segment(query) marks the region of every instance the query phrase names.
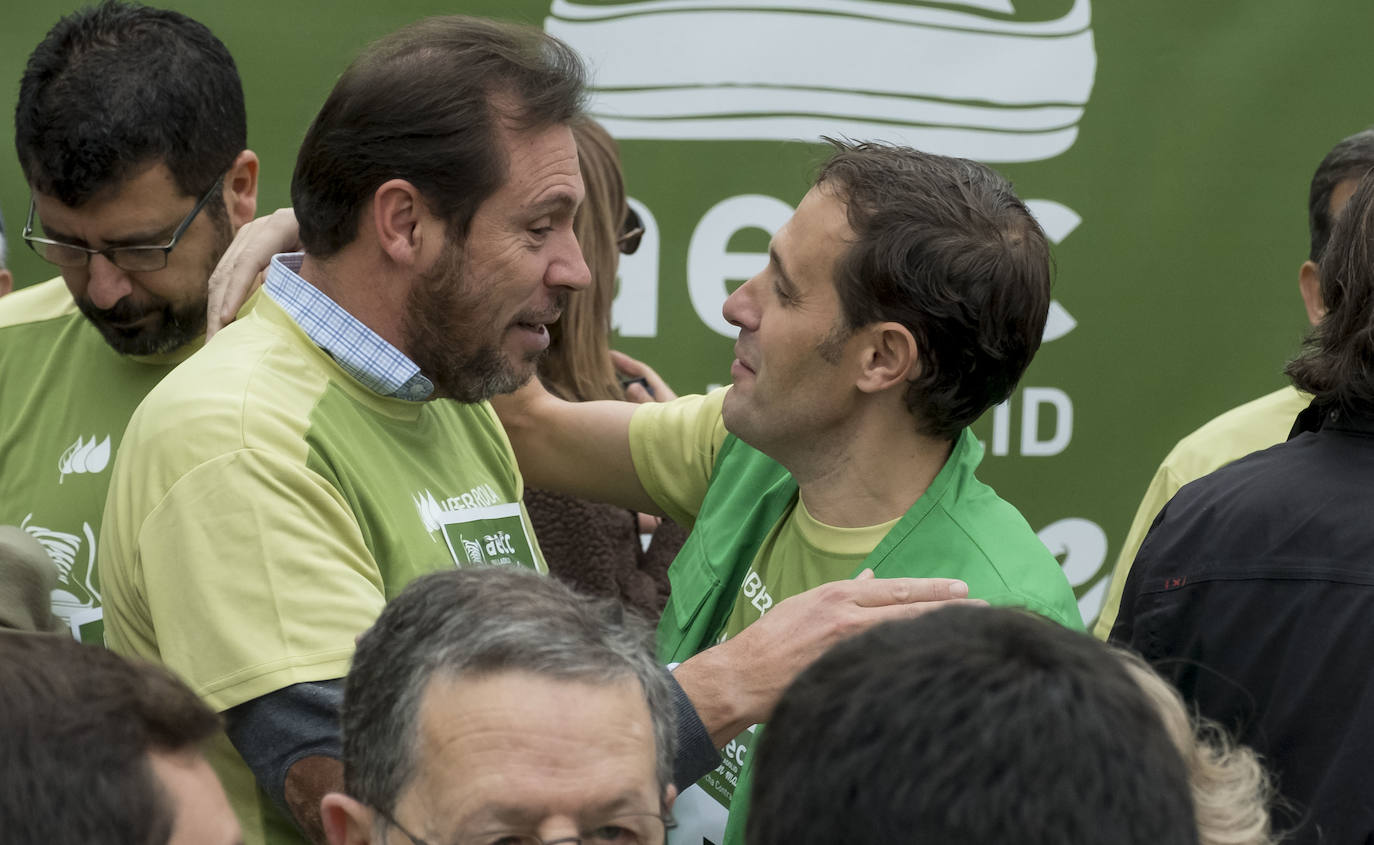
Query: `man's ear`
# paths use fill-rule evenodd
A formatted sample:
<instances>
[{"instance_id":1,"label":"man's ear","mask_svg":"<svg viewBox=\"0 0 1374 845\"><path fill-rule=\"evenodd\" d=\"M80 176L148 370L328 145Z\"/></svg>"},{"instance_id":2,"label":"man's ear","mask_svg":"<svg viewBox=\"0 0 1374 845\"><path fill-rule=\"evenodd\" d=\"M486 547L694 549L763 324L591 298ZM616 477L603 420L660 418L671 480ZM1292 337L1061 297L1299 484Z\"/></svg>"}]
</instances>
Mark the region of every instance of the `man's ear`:
<instances>
[{"instance_id":1,"label":"man's ear","mask_svg":"<svg viewBox=\"0 0 1374 845\"><path fill-rule=\"evenodd\" d=\"M1326 314L1326 309L1321 290L1321 283L1317 264L1311 260L1307 260L1301 265L1299 277L1299 285L1300 293L1304 302L1309 322L1312 326L1316 326Z\"/></svg>"},{"instance_id":2,"label":"man's ear","mask_svg":"<svg viewBox=\"0 0 1374 845\"><path fill-rule=\"evenodd\" d=\"M231 225L235 232L244 225L254 219L256 212L259 166L259 160L255 153L250 150L243 150L237 156L224 177L223 185L224 197Z\"/></svg>"},{"instance_id":3,"label":"man's ear","mask_svg":"<svg viewBox=\"0 0 1374 845\"><path fill-rule=\"evenodd\" d=\"M672 806L678 795L678 791L675 785L671 784L665 787L662 804L665 815L671 811Z\"/></svg>"},{"instance_id":4,"label":"man's ear","mask_svg":"<svg viewBox=\"0 0 1374 845\"><path fill-rule=\"evenodd\" d=\"M7 269L0 269L0 296L3 296L13 291L13 276L11 271Z\"/></svg>"},{"instance_id":5,"label":"man's ear","mask_svg":"<svg viewBox=\"0 0 1374 845\"><path fill-rule=\"evenodd\" d=\"M373 811L367 806L344 794L335 792L326 794L321 801L321 820L330 845L370 845L375 821Z\"/></svg>"},{"instance_id":6,"label":"man's ear","mask_svg":"<svg viewBox=\"0 0 1374 845\"><path fill-rule=\"evenodd\" d=\"M422 195L412 183L401 179L392 179L382 184L374 193L370 218L379 247L397 264L414 269L427 267L437 255L444 238L443 223L430 213Z\"/></svg>"},{"instance_id":7,"label":"man's ear","mask_svg":"<svg viewBox=\"0 0 1374 845\"><path fill-rule=\"evenodd\" d=\"M869 393L878 393L895 386L904 385L919 373L919 348L910 330L898 322L880 322L860 330L868 335L862 349L861 369L856 385L860 390Z\"/></svg>"}]
</instances>

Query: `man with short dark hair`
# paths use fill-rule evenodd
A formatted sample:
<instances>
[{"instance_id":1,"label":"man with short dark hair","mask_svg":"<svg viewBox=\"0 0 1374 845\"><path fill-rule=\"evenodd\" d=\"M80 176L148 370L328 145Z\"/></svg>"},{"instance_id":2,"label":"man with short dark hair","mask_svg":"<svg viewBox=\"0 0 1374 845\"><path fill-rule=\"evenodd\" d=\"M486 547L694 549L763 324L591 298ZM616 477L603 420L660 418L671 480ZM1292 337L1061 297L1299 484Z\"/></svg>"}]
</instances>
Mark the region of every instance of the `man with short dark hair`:
<instances>
[{"instance_id":1,"label":"man with short dark hair","mask_svg":"<svg viewBox=\"0 0 1374 845\"><path fill-rule=\"evenodd\" d=\"M1286 372L1295 386L1313 397L1287 441L1247 456L1187 485L1164 507L1144 541L1127 580L1111 640L1135 648L1165 676L1202 715L1232 729L1273 767L1282 801L1276 803L1276 829L1291 831L1285 839L1297 843L1364 842L1374 839L1374 805L1368 800L1367 773L1374 750L1374 686L1369 679L1369 643L1374 635L1374 523L1369 519L1374 459L1374 317L1374 175L1365 174L1338 220L1320 260L1321 296L1327 310Z\"/></svg>"},{"instance_id":2,"label":"man with short dark hair","mask_svg":"<svg viewBox=\"0 0 1374 845\"><path fill-rule=\"evenodd\" d=\"M413 578L435 570L490 563L546 570L521 502L522 482L496 416L481 399L528 378L566 295L589 281L571 226L583 193L569 122L580 112L582 64L569 49L531 27L448 16L420 21L370 45L341 77L306 133L291 184L307 251L274 259L256 308L151 391L130 422L124 451L115 464L99 562L109 610L108 643L120 652L164 661L226 718L226 732L211 755L251 842L320 841L319 797L339 784L337 709L355 638Z\"/></svg>"},{"instance_id":3,"label":"man with short dark hair","mask_svg":"<svg viewBox=\"0 0 1374 845\"><path fill-rule=\"evenodd\" d=\"M1091 845L1184 845L1198 840L1186 767L1152 703L1110 650L1088 637L1014 610L950 608L909 621L884 624L837 646L800 675L785 692L759 745L748 841L753 845L914 842L926 845Z\"/></svg>"},{"instance_id":4,"label":"man with short dark hair","mask_svg":"<svg viewBox=\"0 0 1374 845\"><path fill-rule=\"evenodd\" d=\"M1299 413L1309 405L1311 397L1289 385L1221 414L1178 442L1157 469L1137 510L1114 567L1107 596L1092 632L1101 639L1107 639L1117 617L1122 591L1141 544L1158 512L1184 485L1246 455L1286 440ZM1320 162L1311 180L1308 197L1310 247L1307 259L1299 267L1299 290L1310 326L1316 326L1325 312L1318 266L1336 219L1365 173L1374 167L1374 129L1367 129L1339 141Z\"/></svg>"},{"instance_id":5,"label":"man with short dark hair","mask_svg":"<svg viewBox=\"0 0 1374 845\"><path fill-rule=\"evenodd\" d=\"M717 643L751 642L759 621L791 625L795 635L811 624L795 602L818 585L846 581L867 570L881 577L959 578L971 598L1025 607L1075 629L1082 626L1072 590L1057 563L1016 510L973 476L983 450L966 426L1010 394L1040 343L1050 301L1048 249L1044 234L1005 180L981 164L886 145L841 143L792 217L771 240L769 265L729 296L723 314L740 329L731 388L666 403L562 402L534 384L497 406L531 485L670 516L693 532L670 569L672 591L659 628L660 659L687 662L675 672L726 755L724 764L682 795L676 806L682 840L741 841L755 725L797 670L796 663L745 665L725 658Z\"/></svg>"},{"instance_id":6,"label":"man with short dark hair","mask_svg":"<svg viewBox=\"0 0 1374 845\"><path fill-rule=\"evenodd\" d=\"M347 678L342 721L345 791L324 798L325 824L334 845L388 842L391 827L419 842L499 841L539 842L580 834L583 842L661 845L672 796L674 713L669 681L654 657L651 628L613 602L583 597L557 581L520 568L489 568L431 574L416 580L384 610L374 626L361 639Z\"/></svg>"},{"instance_id":7,"label":"man with short dark hair","mask_svg":"<svg viewBox=\"0 0 1374 845\"><path fill-rule=\"evenodd\" d=\"M80 644L64 636L2 632L0 636L0 824L9 845L76 843L87 845L236 845L240 830L218 781L201 752L201 746L217 731L218 721L196 696L165 669L140 661L128 661L98 646Z\"/></svg>"},{"instance_id":8,"label":"man with short dark hair","mask_svg":"<svg viewBox=\"0 0 1374 845\"><path fill-rule=\"evenodd\" d=\"M74 634L87 642L102 642L102 590L93 568L111 464L132 411L151 387L202 344L207 278L235 231L255 212L258 160L246 147L244 100L235 64L222 43L203 25L177 12L106 1L63 17L32 52L19 88L15 117L17 152L32 194L27 220L11 228L12 244L22 237L40 256L59 267L63 276L0 299L0 481L0 524L17 524L42 543L60 570L52 607Z\"/></svg>"}]
</instances>

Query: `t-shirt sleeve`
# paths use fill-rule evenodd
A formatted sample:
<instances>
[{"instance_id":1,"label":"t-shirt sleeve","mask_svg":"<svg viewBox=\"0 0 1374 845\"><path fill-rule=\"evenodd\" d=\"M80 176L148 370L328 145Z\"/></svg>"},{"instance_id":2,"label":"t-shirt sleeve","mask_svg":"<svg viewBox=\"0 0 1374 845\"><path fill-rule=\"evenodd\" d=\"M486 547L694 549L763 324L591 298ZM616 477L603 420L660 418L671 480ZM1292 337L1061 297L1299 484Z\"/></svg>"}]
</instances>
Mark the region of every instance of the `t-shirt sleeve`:
<instances>
[{"instance_id":1,"label":"t-shirt sleeve","mask_svg":"<svg viewBox=\"0 0 1374 845\"><path fill-rule=\"evenodd\" d=\"M356 637L373 622L386 602L381 576L346 503L326 480L304 466L264 450L240 449L208 462L181 476L139 527L137 541L148 624L155 630L161 658L218 712L293 684L345 677Z\"/></svg>"},{"instance_id":2,"label":"t-shirt sleeve","mask_svg":"<svg viewBox=\"0 0 1374 845\"><path fill-rule=\"evenodd\" d=\"M728 387L703 395L685 396L670 402L642 404L634 413L630 426L631 453L637 475L646 492L672 520L689 529L693 525L708 486L717 453L727 434L720 414Z\"/></svg>"}]
</instances>

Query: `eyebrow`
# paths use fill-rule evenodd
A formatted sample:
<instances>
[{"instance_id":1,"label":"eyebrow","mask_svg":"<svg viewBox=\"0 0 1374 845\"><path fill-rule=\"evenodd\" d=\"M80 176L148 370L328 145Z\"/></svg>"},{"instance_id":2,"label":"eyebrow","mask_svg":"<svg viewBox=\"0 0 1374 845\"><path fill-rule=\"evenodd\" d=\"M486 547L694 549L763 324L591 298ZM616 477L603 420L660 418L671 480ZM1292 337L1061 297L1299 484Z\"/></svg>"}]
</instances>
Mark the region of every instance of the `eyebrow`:
<instances>
[{"instance_id":1,"label":"eyebrow","mask_svg":"<svg viewBox=\"0 0 1374 845\"><path fill-rule=\"evenodd\" d=\"M122 238L114 239L105 242L105 248L115 248L145 246L162 247L176 228L180 221L169 226L146 233L136 233ZM62 232L49 229L39 218L39 223L43 233L49 239L71 245L89 248L89 244L83 239L74 237Z\"/></svg>"},{"instance_id":2,"label":"eyebrow","mask_svg":"<svg viewBox=\"0 0 1374 845\"><path fill-rule=\"evenodd\" d=\"M770 261L776 269L784 285L790 293L799 290L787 271L780 256L770 242L768 254Z\"/></svg>"},{"instance_id":3,"label":"eyebrow","mask_svg":"<svg viewBox=\"0 0 1374 845\"><path fill-rule=\"evenodd\" d=\"M574 194L561 192L534 205L529 211L530 216L538 217L559 212L573 214L577 210L579 203Z\"/></svg>"},{"instance_id":4,"label":"eyebrow","mask_svg":"<svg viewBox=\"0 0 1374 845\"><path fill-rule=\"evenodd\" d=\"M655 814L661 811L660 806L645 809L637 808L636 803L641 797L637 789L629 789L606 801L585 807L577 814L582 819L601 820L631 813L642 813ZM537 824L549 813L546 808L533 809L516 805L498 805L487 808L479 817L479 824L485 828L491 828L506 825Z\"/></svg>"}]
</instances>

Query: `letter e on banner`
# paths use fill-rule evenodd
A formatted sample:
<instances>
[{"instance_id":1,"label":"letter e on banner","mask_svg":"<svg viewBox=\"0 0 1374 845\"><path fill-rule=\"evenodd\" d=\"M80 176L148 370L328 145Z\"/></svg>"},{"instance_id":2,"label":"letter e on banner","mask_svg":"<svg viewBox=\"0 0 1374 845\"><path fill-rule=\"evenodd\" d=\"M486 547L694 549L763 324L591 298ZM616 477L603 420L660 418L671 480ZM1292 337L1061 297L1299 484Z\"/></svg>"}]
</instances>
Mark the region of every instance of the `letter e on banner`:
<instances>
[{"instance_id":1,"label":"letter e on banner","mask_svg":"<svg viewBox=\"0 0 1374 845\"><path fill-rule=\"evenodd\" d=\"M721 309L729 293L725 283L731 280L746 280L764 268L768 259L765 253L732 253L727 251L728 242L736 232L748 228L760 228L772 236L792 215L793 209L781 200L764 195L741 195L723 200L708 210L693 232L688 249L687 270L689 297L698 316L707 327L719 334L733 339L738 331L724 319Z\"/></svg>"}]
</instances>

